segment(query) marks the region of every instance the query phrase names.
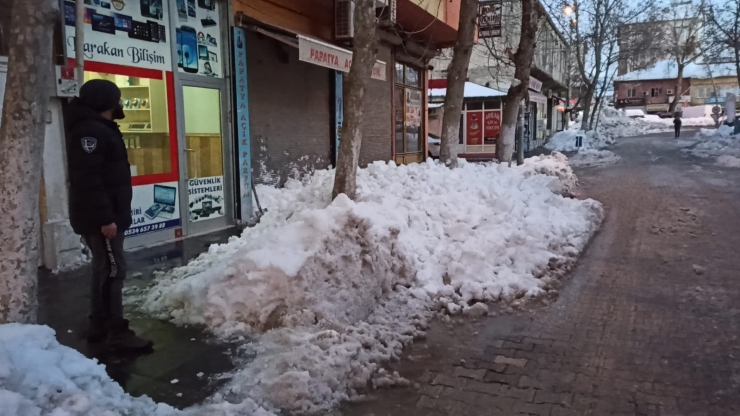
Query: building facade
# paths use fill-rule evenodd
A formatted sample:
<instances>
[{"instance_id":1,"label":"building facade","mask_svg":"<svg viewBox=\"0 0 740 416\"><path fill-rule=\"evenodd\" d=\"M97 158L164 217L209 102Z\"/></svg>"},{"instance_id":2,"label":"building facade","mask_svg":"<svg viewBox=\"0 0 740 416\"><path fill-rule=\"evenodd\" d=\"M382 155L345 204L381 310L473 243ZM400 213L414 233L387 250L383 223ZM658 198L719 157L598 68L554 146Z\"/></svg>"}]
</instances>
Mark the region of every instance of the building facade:
<instances>
[{"instance_id":1,"label":"building facade","mask_svg":"<svg viewBox=\"0 0 740 416\"><path fill-rule=\"evenodd\" d=\"M115 11L103 3L86 5L84 79L109 79L121 88L126 117L120 124L131 165L133 191L133 225L127 232L127 250L252 222L252 182L281 186L288 179L335 165L342 116L342 79L351 66L351 32L342 0L221 0L190 2L167 0L160 2L117 2ZM425 160L427 152L426 88L428 62L438 49L452 45L456 38L460 0L417 2L399 0L392 11L390 2L377 1L376 14L388 29L378 29L378 58L366 91L364 135L360 163L364 165L379 160L412 163ZM68 267L80 256L80 243L69 226L63 110L70 95L57 91L51 102L45 144L42 204L43 264L52 269ZM67 1L61 11L56 51L58 69L74 65L74 2ZM6 59L0 57L0 81L4 80ZM414 33L401 39L396 33Z\"/></svg>"},{"instance_id":2,"label":"building facade","mask_svg":"<svg viewBox=\"0 0 740 416\"><path fill-rule=\"evenodd\" d=\"M616 98L615 108L630 108L641 109L647 114L655 114L661 116L671 116L668 112L670 104L676 97L680 97L680 102L682 107L690 105L693 78L684 78L682 81L682 92L676 92L677 79L672 79L635 80L633 81L615 81L614 83Z\"/></svg>"}]
</instances>

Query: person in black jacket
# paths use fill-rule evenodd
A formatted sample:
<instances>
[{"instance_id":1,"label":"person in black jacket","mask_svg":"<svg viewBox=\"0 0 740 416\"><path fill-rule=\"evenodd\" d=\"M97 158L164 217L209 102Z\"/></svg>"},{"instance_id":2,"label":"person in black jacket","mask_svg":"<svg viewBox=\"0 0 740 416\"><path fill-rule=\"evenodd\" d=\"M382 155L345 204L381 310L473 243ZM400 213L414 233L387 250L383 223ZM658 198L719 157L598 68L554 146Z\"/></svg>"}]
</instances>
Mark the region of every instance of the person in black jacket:
<instances>
[{"instance_id":1,"label":"person in black jacket","mask_svg":"<svg viewBox=\"0 0 740 416\"><path fill-rule=\"evenodd\" d=\"M674 120L675 139L680 137L680 133L682 122L682 121L679 114L676 114Z\"/></svg>"},{"instance_id":2,"label":"person in black jacket","mask_svg":"<svg viewBox=\"0 0 740 416\"><path fill-rule=\"evenodd\" d=\"M151 342L138 337L128 327L128 322L123 318L122 291L126 270L123 245L125 232L131 225L132 182L127 152L122 135L115 120L124 118L120 90L113 82L100 79L86 82L80 90L79 98L74 99L65 111L69 181L69 208L70 220L73 230L82 237L92 253L91 310L88 342L105 341L108 348L118 350L141 350L151 348Z\"/></svg>"}]
</instances>

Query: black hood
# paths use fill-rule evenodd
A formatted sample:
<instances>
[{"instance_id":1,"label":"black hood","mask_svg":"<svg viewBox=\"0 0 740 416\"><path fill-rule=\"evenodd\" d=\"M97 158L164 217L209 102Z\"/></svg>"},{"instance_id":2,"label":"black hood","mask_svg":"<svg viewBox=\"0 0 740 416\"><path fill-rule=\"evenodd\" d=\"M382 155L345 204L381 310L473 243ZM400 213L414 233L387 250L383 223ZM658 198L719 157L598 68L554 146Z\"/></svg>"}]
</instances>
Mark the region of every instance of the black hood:
<instances>
[{"instance_id":1,"label":"black hood","mask_svg":"<svg viewBox=\"0 0 740 416\"><path fill-rule=\"evenodd\" d=\"M101 122L107 126L118 130L118 124L113 121L104 118L97 112L88 106L80 102L79 99L73 99L72 102L67 105L64 112L64 122L66 131L70 131L73 129L79 124L84 122L95 121Z\"/></svg>"}]
</instances>

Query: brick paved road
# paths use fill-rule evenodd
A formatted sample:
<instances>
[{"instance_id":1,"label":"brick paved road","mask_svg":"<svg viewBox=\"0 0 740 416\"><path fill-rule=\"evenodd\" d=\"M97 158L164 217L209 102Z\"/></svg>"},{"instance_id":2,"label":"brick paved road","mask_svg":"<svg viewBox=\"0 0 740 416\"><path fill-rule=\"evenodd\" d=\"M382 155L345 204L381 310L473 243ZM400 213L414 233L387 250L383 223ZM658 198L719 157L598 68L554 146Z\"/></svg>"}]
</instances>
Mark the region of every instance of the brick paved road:
<instances>
[{"instance_id":1,"label":"brick paved road","mask_svg":"<svg viewBox=\"0 0 740 416\"><path fill-rule=\"evenodd\" d=\"M598 199L606 205L607 219L571 278L564 283L559 299L548 307L533 305L526 311L482 320L434 324L427 341L414 345L394 368L414 382L413 386L372 391L363 402L345 405L335 415L530 415L551 416L574 415L628 415L709 416L740 415L740 205L740 170L719 169L710 162L686 157L672 147L668 134L622 140L613 150L625 159L616 166L579 170L581 196Z\"/></svg>"}]
</instances>

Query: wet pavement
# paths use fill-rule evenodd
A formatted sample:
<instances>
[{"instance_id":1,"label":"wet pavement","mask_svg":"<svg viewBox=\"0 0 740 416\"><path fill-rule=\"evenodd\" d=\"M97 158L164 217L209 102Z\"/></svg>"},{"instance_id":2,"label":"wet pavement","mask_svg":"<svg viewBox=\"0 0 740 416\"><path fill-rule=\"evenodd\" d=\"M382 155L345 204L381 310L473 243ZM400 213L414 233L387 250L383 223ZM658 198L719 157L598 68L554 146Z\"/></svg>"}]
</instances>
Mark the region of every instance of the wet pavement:
<instances>
[{"instance_id":1,"label":"wet pavement","mask_svg":"<svg viewBox=\"0 0 740 416\"><path fill-rule=\"evenodd\" d=\"M369 391L361 402L345 404L332 415L388 416L489 415L530 415L740 416L740 273L740 216L740 170L716 166L711 158L704 160L683 155L674 145L669 133L620 140L611 150L624 158L620 163L606 167L576 169L580 180L579 197L590 197L604 202L607 218L570 277L563 281L559 298L550 305L530 304L523 311L477 320L454 320L449 325L437 321L428 332L428 339L408 348L402 360L391 367L412 382L411 386Z\"/></svg>"},{"instance_id":2,"label":"wet pavement","mask_svg":"<svg viewBox=\"0 0 740 416\"><path fill-rule=\"evenodd\" d=\"M144 355L112 354L95 345L88 344L85 339L89 301L89 267L55 275L41 270L39 276L39 323L47 325L56 330L59 342L103 363L109 375L123 386L125 391L135 396L146 395L158 402L164 402L179 408L199 403L212 394L224 381L219 375L233 368L231 359L235 346L218 343L215 338L194 327L178 327L168 322L136 315L132 308L126 307L125 313L130 322L130 327L141 336L154 342L153 352ZM126 287L146 285L152 281L155 272L183 265L208 249L211 244L226 242L230 236L238 234L237 228L217 232L127 253L128 272L126 282ZM171 384L175 378L179 382Z\"/></svg>"}]
</instances>

